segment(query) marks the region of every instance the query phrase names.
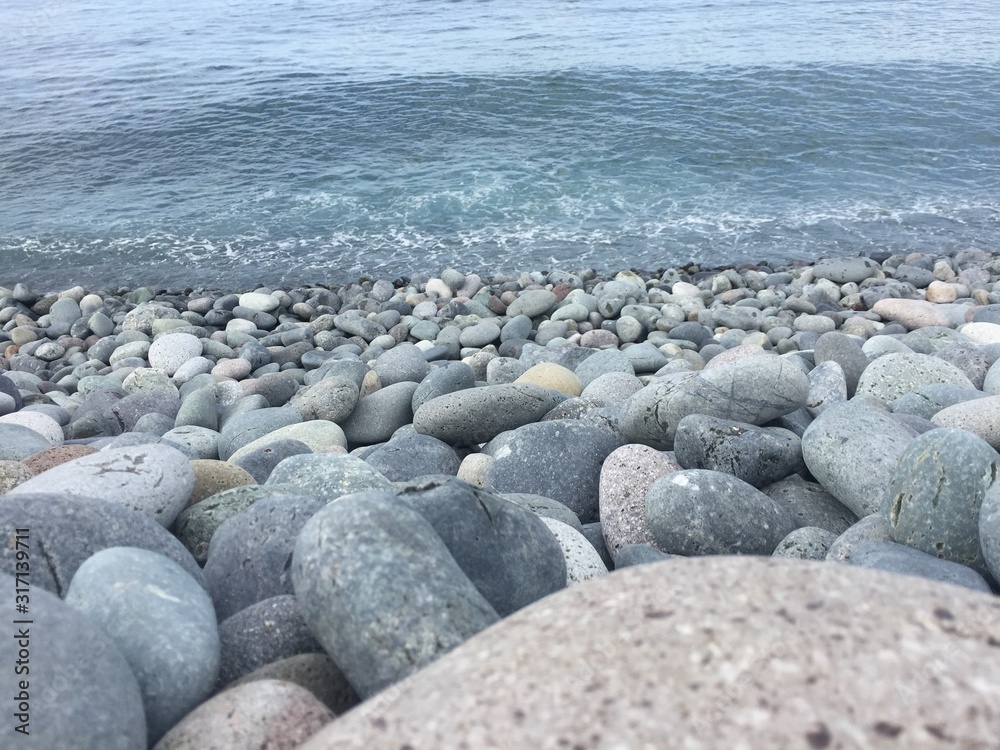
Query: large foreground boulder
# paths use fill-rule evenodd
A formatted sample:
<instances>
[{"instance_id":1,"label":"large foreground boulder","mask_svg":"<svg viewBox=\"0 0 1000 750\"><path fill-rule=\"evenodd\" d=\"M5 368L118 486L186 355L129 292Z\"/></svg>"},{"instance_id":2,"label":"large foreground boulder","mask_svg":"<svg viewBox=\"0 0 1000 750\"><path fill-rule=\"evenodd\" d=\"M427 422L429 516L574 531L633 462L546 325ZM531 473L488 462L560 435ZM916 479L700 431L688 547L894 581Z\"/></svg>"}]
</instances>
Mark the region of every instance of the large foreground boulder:
<instances>
[{"instance_id":1,"label":"large foreground boulder","mask_svg":"<svg viewBox=\"0 0 1000 750\"><path fill-rule=\"evenodd\" d=\"M755 558L707 557L637 566L569 588L509 617L387 692L329 725L301 747L306 750L394 748L687 747L715 748L994 747L1000 728L1000 647L1000 599L916 578L817 562Z\"/></svg>"}]
</instances>

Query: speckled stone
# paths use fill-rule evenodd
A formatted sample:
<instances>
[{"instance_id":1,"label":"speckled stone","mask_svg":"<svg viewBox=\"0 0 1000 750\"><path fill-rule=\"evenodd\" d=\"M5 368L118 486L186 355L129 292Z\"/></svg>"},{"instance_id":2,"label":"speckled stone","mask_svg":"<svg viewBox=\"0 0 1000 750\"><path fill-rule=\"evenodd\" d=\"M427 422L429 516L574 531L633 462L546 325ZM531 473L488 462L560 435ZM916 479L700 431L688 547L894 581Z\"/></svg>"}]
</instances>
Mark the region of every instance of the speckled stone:
<instances>
[{"instance_id":1,"label":"speckled stone","mask_svg":"<svg viewBox=\"0 0 1000 750\"><path fill-rule=\"evenodd\" d=\"M830 547L837 538L837 534L822 528L814 527L801 527L789 533L778 545L771 556L821 561L825 559Z\"/></svg>"},{"instance_id":2,"label":"speckled stone","mask_svg":"<svg viewBox=\"0 0 1000 750\"><path fill-rule=\"evenodd\" d=\"M361 701L339 668L325 653L303 653L268 663L232 683L236 686L257 680L277 680L293 683L307 689L337 716L344 714Z\"/></svg>"},{"instance_id":3,"label":"speckled stone","mask_svg":"<svg viewBox=\"0 0 1000 750\"><path fill-rule=\"evenodd\" d=\"M413 421L412 398L418 384L411 381L403 381L388 385L366 396L360 398L350 416L343 420L341 425L349 445L354 446L375 444L388 441L396 430Z\"/></svg>"},{"instance_id":4,"label":"speckled stone","mask_svg":"<svg viewBox=\"0 0 1000 750\"><path fill-rule=\"evenodd\" d=\"M455 450L448 444L430 436L418 434L405 434L394 437L389 441L378 446L364 456L365 461L393 482L408 481L425 475L456 475L461 463Z\"/></svg>"},{"instance_id":5,"label":"speckled stone","mask_svg":"<svg viewBox=\"0 0 1000 750\"><path fill-rule=\"evenodd\" d=\"M892 541L892 528L885 516L881 513L873 513L859 520L840 535L831 545L826 557L827 562L834 562L847 563L859 545L867 541Z\"/></svg>"},{"instance_id":6,"label":"speckled stone","mask_svg":"<svg viewBox=\"0 0 1000 750\"><path fill-rule=\"evenodd\" d=\"M1000 669L992 644L1000 627L1000 604L988 596L878 572L798 560L710 557L639 566L569 588L503 621L402 685L389 699L362 706L325 728L301 750L347 750L377 747L460 748L598 747L605 741L624 747L662 747L667 726L672 747L736 748L741 747L934 747L944 735L963 747L991 747L1000 728L994 697ZM935 664L934 678L952 689L927 691L927 664ZM844 617L864 602L864 617ZM503 664L504 679L496 680L496 664ZM900 648L900 632L906 633L908 648Z\"/></svg>"},{"instance_id":7,"label":"speckled stone","mask_svg":"<svg viewBox=\"0 0 1000 750\"><path fill-rule=\"evenodd\" d=\"M763 492L784 507L791 515L798 527L818 527L832 532L836 535L841 534L859 520L855 514L817 483L805 480L800 475L794 475L761 488Z\"/></svg>"},{"instance_id":8,"label":"speckled stone","mask_svg":"<svg viewBox=\"0 0 1000 750\"><path fill-rule=\"evenodd\" d=\"M655 546L656 542L646 520L645 505L645 495L650 486L661 476L683 469L672 454L659 451L644 445L630 444L618 448L607 457L602 465L599 484L599 510L605 542L611 555L616 561L619 549L628 544L647 544Z\"/></svg>"},{"instance_id":9,"label":"speckled stone","mask_svg":"<svg viewBox=\"0 0 1000 750\"><path fill-rule=\"evenodd\" d=\"M352 380L342 377L330 377L322 380L308 388L303 389L291 398L289 405L297 410L304 420L325 420L337 423L341 422L350 415L358 401L359 395L359 385Z\"/></svg>"},{"instance_id":10,"label":"speckled stone","mask_svg":"<svg viewBox=\"0 0 1000 750\"><path fill-rule=\"evenodd\" d=\"M28 466L23 463L18 461L0 460L0 496L22 483L33 477L34 473Z\"/></svg>"},{"instance_id":11,"label":"speckled stone","mask_svg":"<svg viewBox=\"0 0 1000 750\"><path fill-rule=\"evenodd\" d=\"M229 689L204 703L187 716L154 746L153 750L204 750L208 748L244 748L258 750L294 750L334 718L334 714L307 689L293 683L276 680L255 680Z\"/></svg>"},{"instance_id":12,"label":"speckled stone","mask_svg":"<svg viewBox=\"0 0 1000 750\"><path fill-rule=\"evenodd\" d=\"M952 384L964 388L974 389L973 385L966 375L956 366L932 355L896 353L883 355L870 364L861 375L856 392L859 395L869 396L887 405L904 394L916 391L925 386L938 383Z\"/></svg>"},{"instance_id":13,"label":"speckled stone","mask_svg":"<svg viewBox=\"0 0 1000 750\"><path fill-rule=\"evenodd\" d=\"M306 494L331 502L345 495L368 490L392 490L392 484L386 477L359 458L344 454L329 453L300 455L287 458L276 466L268 479L267 485L290 485Z\"/></svg>"},{"instance_id":14,"label":"speckled stone","mask_svg":"<svg viewBox=\"0 0 1000 750\"><path fill-rule=\"evenodd\" d=\"M202 340L190 333L173 333L158 338L150 345L147 356L150 366L162 370L169 376L173 376L184 363L202 354Z\"/></svg>"},{"instance_id":15,"label":"speckled stone","mask_svg":"<svg viewBox=\"0 0 1000 750\"><path fill-rule=\"evenodd\" d=\"M572 585L604 575L608 572L607 567L594 547L581 532L562 522L552 518L543 517L542 521L554 536L562 551L565 560L566 570L566 586Z\"/></svg>"},{"instance_id":16,"label":"speckled stone","mask_svg":"<svg viewBox=\"0 0 1000 750\"><path fill-rule=\"evenodd\" d=\"M1000 455L980 438L964 430L938 427L914 439L901 456L888 486L882 508L892 527L895 541L939 558L970 567L982 574L988 574L979 539L979 512L986 492L1000 474Z\"/></svg>"},{"instance_id":17,"label":"speckled stone","mask_svg":"<svg viewBox=\"0 0 1000 750\"><path fill-rule=\"evenodd\" d=\"M17 424L32 430L42 436L52 447L63 443L63 431L61 425L52 417L37 411L23 410L15 413L0 416L0 424Z\"/></svg>"},{"instance_id":18,"label":"speckled stone","mask_svg":"<svg viewBox=\"0 0 1000 750\"><path fill-rule=\"evenodd\" d=\"M114 643L83 614L35 584L35 570L43 565L34 564L31 571L30 619L35 622L25 625L8 624L10 635L0 640L0 659L9 666L0 680L0 687L8 697L4 747L46 750L140 750L147 747L147 729L139 686L128 663ZM17 697L23 688L29 697L27 737L15 734L15 728L23 720L17 716L19 705ZM16 582L12 570L10 576L0 574L0 595L14 607ZM18 659L26 660L29 671L19 675L14 672ZM18 628L29 630L27 642L18 643ZM28 656L24 656L21 646L27 646ZM19 684L22 679L28 683L26 689ZM29 542L33 547L39 541L33 538Z\"/></svg>"},{"instance_id":19,"label":"speckled stone","mask_svg":"<svg viewBox=\"0 0 1000 750\"><path fill-rule=\"evenodd\" d=\"M939 410L930 418L933 423L942 427L952 427L966 430L980 437L996 450L1000 450L1000 396L988 396L958 403Z\"/></svg>"},{"instance_id":20,"label":"speckled stone","mask_svg":"<svg viewBox=\"0 0 1000 750\"><path fill-rule=\"evenodd\" d=\"M297 539L291 569L296 595L310 629L362 698L369 697L426 666L500 618L465 575L429 522L403 501L386 492L367 492L343 498L325 507L310 519Z\"/></svg>"},{"instance_id":21,"label":"speckled stone","mask_svg":"<svg viewBox=\"0 0 1000 750\"><path fill-rule=\"evenodd\" d=\"M561 392L573 396L580 396L583 386L579 378L570 370L560 365L553 363L540 363L531 367L517 378L515 382L535 384L547 389Z\"/></svg>"},{"instance_id":22,"label":"speckled stone","mask_svg":"<svg viewBox=\"0 0 1000 750\"><path fill-rule=\"evenodd\" d=\"M50 448L25 458L21 462L34 474L38 474L77 458L95 453L96 449L86 445L61 445Z\"/></svg>"}]
</instances>

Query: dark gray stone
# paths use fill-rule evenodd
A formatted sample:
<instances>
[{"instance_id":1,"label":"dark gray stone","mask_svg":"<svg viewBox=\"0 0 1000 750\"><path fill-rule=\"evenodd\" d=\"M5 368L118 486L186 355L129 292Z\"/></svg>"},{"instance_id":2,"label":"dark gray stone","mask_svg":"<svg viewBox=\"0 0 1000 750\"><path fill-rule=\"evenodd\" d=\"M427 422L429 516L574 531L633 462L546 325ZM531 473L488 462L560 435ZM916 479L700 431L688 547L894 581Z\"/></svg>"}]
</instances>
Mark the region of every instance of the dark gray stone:
<instances>
[{"instance_id":1,"label":"dark gray stone","mask_svg":"<svg viewBox=\"0 0 1000 750\"><path fill-rule=\"evenodd\" d=\"M706 343L710 343L713 339L713 332L708 328L700 323L694 322L683 322L670 329L669 334L671 338L680 340L689 341L695 344L699 348Z\"/></svg>"},{"instance_id":2,"label":"dark gray stone","mask_svg":"<svg viewBox=\"0 0 1000 750\"><path fill-rule=\"evenodd\" d=\"M163 414L169 417L176 417L181 405L179 397L165 390L154 390L152 391L139 391L128 395L115 402L108 410L105 415L112 427L112 433L117 434L133 431L138 420L147 413L156 413Z\"/></svg>"},{"instance_id":3,"label":"dark gray stone","mask_svg":"<svg viewBox=\"0 0 1000 750\"><path fill-rule=\"evenodd\" d=\"M761 425L803 407L808 397L809 381L805 373L791 361L775 355L762 355L743 358L694 373L683 373L658 379L632 396L625 405L620 428L629 439L662 450L672 450L675 431L680 420L690 414L700 414Z\"/></svg>"},{"instance_id":4,"label":"dark gray stone","mask_svg":"<svg viewBox=\"0 0 1000 750\"><path fill-rule=\"evenodd\" d=\"M293 396L289 403L292 408L296 409L304 420L321 419L334 422L339 424L349 416L356 406L359 396L359 387L354 380L339 376L331 376L323 379Z\"/></svg>"},{"instance_id":5,"label":"dark gray stone","mask_svg":"<svg viewBox=\"0 0 1000 750\"><path fill-rule=\"evenodd\" d=\"M598 521L582 525L581 532L598 553L608 570L613 571L616 567L613 559L605 541L602 524Z\"/></svg>"},{"instance_id":6,"label":"dark gray stone","mask_svg":"<svg viewBox=\"0 0 1000 750\"><path fill-rule=\"evenodd\" d=\"M458 565L430 523L406 502L386 492L367 492L344 498L323 508L305 525L296 542L292 568L295 593L308 626L363 700L412 674L500 619Z\"/></svg>"},{"instance_id":7,"label":"dark gray stone","mask_svg":"<svg viewBox=\"0 0 1000 750\"><path fill-rule=\"evenodd\" d=\"M798 527L818 527L840 535L859 520L855 514L817 483L808 481L797 474L761 488L762 491L782 506L790 513Z\"/></svg>"},{"instance_id":8,"label":"dark gray stone","mask_svg":"<svg viewBox=\"0 0 1000 750\"><path fill-rule=\"evenodd\" d=\"M937 351L934 356L958 367L969 379L974 387L981 390L987 373L992 363L989 357L980 347L970 343L957 343L945 347Z\"/></svg>"},{"instance_id":9,"label":"dark gray stone","mask_svg":"<svg viewBox=\"0 0 1000 750\"><path fill-rule=\"evenodd\" d=\"M4 734L6 748L24 747L45 750L142 750L148 746L146 720L139 686L126 659L112 642L82 614L36 584L35 573L41 566L34 564L31 573L30 615L35 624L29 626L30 673L18 676L14 670L20 651L16 627L8 625L10 634L0 640L0 658L7 667L0 679L0 687L7 698ZM28 681L29 708L27 717L18 717L20 680ZM15 602L15 577L2 575L0 581L4 601ZM29 721L26 738L14 734L15 727ZM37 545L36 535L41 527L32 527L30 545Z\"/></svg>"},{"instance_id":10,"label":"dark gray stone","mask_svg":"<svg viewBox=\"0 0 1000 750\"><path fill-rule=\"evenodd\" d=\"M230 616L220 623L218 629L220 642L221 656L216 689L221 690L231 683L269 663L300 654L324 652L322 647L309 630L294 595L287 594L268 598L251 605Z\"/></svg>"},{"instance_id":11,"label":"dark gray stone","mask_svg":"<svg viewBox=\"0 0 1000 750\"><path fill-rule=\"evenodd\" d=\"M794 520L785 509L769 497L736 477L716 471L695 469L671 473L656 480L646 493L646 514L649 527L660 550L673 554L694 556L718 554L770 555L782 539L796 527Z\"/></svg>"},{"instance_id":12,"label":"dark gray stone","mask_svg":"<svg viewBox=\"0 0 1000 750\"><path fill-rule=\"evenodd\" d=\"M816 263L813 267L813 277L828 279L839 284L854 282L858 283L877 274L881 270L879 264L870 258L857 257L859 258L842 258L824 259Z\"/></svg>"},{"instance_id":13,"label":"dark gray stone","mask_svg":"<svg viewBox=\"0 0 1000 750\"><path fill-rule=\"evenodd\" d=\"M51 443L42 435L27 427L17 424L0 423L0 460L9 461L18 461L34 454L52 447Z\"/></svg>"},{"instance_id":14,"label":"dark gray stone","mask_svg":"<svg viewBox=\"0 0 1000 750\"><path fill-rule=\"evenodd\" d=\"M13 399L15 411L20 410L23 405L22 397L19 389L11 379L0 373L0 392L9 396Z\"/></svg>"},{"instance_id":15,"label":"dark gray stone","mask_svg":"<svg viewBox=\"0 0 1000 750\"><path fill-rule=\"evenodd\" d=\"M326 505L324 500L305 496L273 496L259 500L244 511L222 523L212 537L204 570L206 586L212 597L219 620L223 620L249 606L270 597L293 593L290 569L291 557L297 536L310 517Z\"/></svg>"},{"instance_id":16,"label":"dark gray stone","mask_svg":"<svg viewBox=\"0 0 1000 750\"><path fill-rule=\"evenodd\" d=\"M879 513L873 513L859 520L839 536L831 545L826 557L826 561L844 563L849 562L856 548L865 541L892 541L892 528L883 514Z\"/></svg>"},{"instance_id":17,"label":"dark gray stone","mask_svg":"<svg viewBox=\"0 0 1000 750\"><path fill-rule=\"evenodd\" d=\"M306 444L300 440L290 439L279 439L249 452L230 462L248 472L260 484L265 483L273 470L282 460L292 456L310 454L314 451Z\"/></svg>"},{"instance_id":18,"label":"dark gray stone","mask_svg":"<svg viewBox=\"0 0 1000 750\"><path fill-rule=\"evenodd\" d=\"M227 460L240 448L282 427L302 422L302 418L295 409L288 407L266 407L245 412L226 421L220 431L218 450L220 460Z\"/></svg>"},{"instance_id":19,"label":"dark gray stone","mask_svg":"<svg viewBox=\"0 0 1000 750\"><path fill-rule=\"evenodd\" d=\"M303 493L331 502L343 496L367 490L392 490L392 484L387 478L364 461L356 457L344 454L332 453L328 454L311 454L294 456L284 459L272 472L268 480L268 485L290 485Z\"/></svg>"},{"instance_id":20,"label":"dark gray stone","mask_svg":"<svg viewBox=\"0 0 1000 750\"><path fill-rule=\"evenodd\" d=\"M852 401L832 406L818 416L805 432L802 438L803 458L810 472L823 487L859 517L881 510L881 502L898 461L916 433L896 420L888 413L862 403Z\"/></svg>"},{"instance_id":21,"label":"dark gray stone","mask_svg":"<svg viewBox=\"0 0 1000 750\"><path fill-rule=\"evenodd\" d=\"M484 443L503 433L538 421L563 399L555 392L531 383L513 383L465 389L442 395L423 403L414 414L413 426L418 433L430 435L453 445Z\"/></svg>"},{"instance_id":22,"label":"dark gray stone","mask_svg":"<svg viewBox=\"0 0 1000 750\"><path fill-rule=\"evenodd\" d=\"M660 562L678 557L664 552L649 545L640 543L625 544L619 549L615 562L615 570L637 565Z\"/></svg>"},{"instance_id":23,"label":"dark gray stone","mask_svg":"<svg viewBox=\"0 0 1000 750\"><path fill-rule=\"evenodd\" d=\"M900 457L887 489L882 509L892 527L895 541L939 558L970 567L982 574L988 574L979 539L979 513L985 494L1000 473L1000 455L982 439L966 430L951 428L936 428L915 438Z\"/></svg>"},{"instance_id":24,"label":"dark gray stone","mask_svg":"<svg viewBox=\"0 0 1000 750\"><path fill-rule=\"evenodd\" d=\"M461 569L500 616L504 617L563 587L566 582L566 564L560 547L554 536L535 514L507 500L453 478L428 478L400 488L399 497L424 516L444 543Z\"/></svg>"},{"instance_id":25,"label":"dark gray stone","mask_svg":"<svg viewBox=\"0 0 1000 750\"><path fill-rule=\"evenodd\" d=\"M216 395L211 388L198 388L191 392L183 399L177 412L172 427L187 426L197 426L206 428L214 431L218 431L218 415Z\"/></svg>"},{"instance_id":26,"label":"dark gray stone","mask_svg":"<svg viewBox=\"0 0 1000 750\"><path fill-rule=\"evenodd\" d=\"M112 640L130 665L142 693L150 744L156 741L209 695L216 681L219 665L219 635L212 601L200 584L171 559L147 550L128 547L115 547L102 550L86 560L73 576L65 601L84 614Z\"/></svg>"},{"instance_id":27,"label":"dark gray stone","mask_svg":"<svg viewBox=\"0 0 1000 750\"><path fill-rule=\"evenodd\" d=\"M486 471L485 487L499 493L516 492L540 495L559 501L575 512L583 524L597 519L599 478L604 459L624 442L616 435L602 428L572 420L558 420L525 425L498 435L482 449L493 458Z\"/></svg>"},{"instance_id":28,"label":"dark gray stone","mask_svg":"<svg viewBox=\"0 0 1000 750\"><path fill-rule=\"evenodd\" d=\"M984 496L979 515L979 538L984 560L992 576L994 581L1000 581L1000 483L995 482Z\"/></svg>"},{"instance_id":29,"label":"dark gray stone","mask_svg":"<svg viewBox=\"0 0 1000 750\"><path fill-rule=\"evenodd\" d=\"M990 586L984 578L973 569L951 561L941 559L904 545L888 541L864 541L856 547L848 561L852 565L929 579L987 593L991 592Z\"/></svg>"},{"instance_id":30,"label":"dark gray stone","mask_svg":"<svg viewBox=\"0 0 1000 750\"><path fill-rule=\"evenodd\" d=\"M450 445L430 436L418 434L408 434L394 437L386 443L377 446L370 452L365 455L364 460L391 481L396 482L408 481L421 476L442 474L447 475L456 475L461 462L456 452Z\"/></svg>"},{"instance_id":31,"label":"dark gray stone","mask_svg":"<svg viewBox=\"0 0 1000 750\"><path fill-rule=\"evenodd\" d=\"M350 446L370 445L388 441L396 430L413 421L412 398L418 384L410 381L403 381L382 388L360 399L349 417L343 420L341 426Z\"/></svg>"},{"instance_id":32,"label":"dark gray stone","mask_svg":"<svg viewBox=\"0 0 1000 750\"><path fill-rule=\"evenodd\" d=\"M825 560L831 546L837 540L837 534L822 528L814 527L800 527L789 533L778 545L772 554L772 557L780 557L821 561Z\"/></svg>"},{"instance_id":33,"label":"dark gray stone","mask_svg":"<svg viewBox=\"0 0 1000 750\"><path fill-rule=\"evenodd\" d=\"M404 342L381 354L376 360L372 369L378 374L380 383L385 387L396 383L407 382L419 383L427 376L431 369L422 351L413 344Z\"/></svg>"},{"instance_id":34,"label":"dark gray stone","mask_svg":"<svg viewBox=\"0 0 1000 750\"><path fill-rule=\"evenodd\" d=\"M950 406L976 399L985 398L990 395L981 391L948 384L933 384L903 395L892 402L891 407L894 414L911 414L926 419L930 419L939 411Z\"/></svg>"},{"instance_id":35,"label":"dark gray stone","mask_svg":"<svg viewBox=\"0 0 1000 750\"><path fill-rule=\"evenodd\" d=\"M697 414L692 414L683 418L678 425L674 440L674 450L678 463L685 469L709 469L730 474L758 488L763 487L805 469L801 454L801 443L798 437L786 430L759 427L749 424Z\"/></svg>"}]
</instances>

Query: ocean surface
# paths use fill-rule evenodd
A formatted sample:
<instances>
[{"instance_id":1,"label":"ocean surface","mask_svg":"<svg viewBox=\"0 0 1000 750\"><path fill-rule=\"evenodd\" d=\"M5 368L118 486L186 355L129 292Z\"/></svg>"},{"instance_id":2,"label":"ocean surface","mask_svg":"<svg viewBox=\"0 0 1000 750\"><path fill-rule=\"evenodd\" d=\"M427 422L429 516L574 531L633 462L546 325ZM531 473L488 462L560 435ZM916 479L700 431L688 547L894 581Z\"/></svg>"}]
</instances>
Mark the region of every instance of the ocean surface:
<instances>
[{"instance_id":1,"label":"ocean surface","mask_svg":"<svg viewBox=\"0 0 1000 750\"><path fill-rule=\"evenodd\" d=\"M101 289L123 285L249 287L259 284L335 283L442 270L654 269L694 261L706 266L886 252L1000 250L1000 61L996 0L246 0L58 0L0 0L0 282L50 290L78 282Z\"/></svg>"}]
</instances>

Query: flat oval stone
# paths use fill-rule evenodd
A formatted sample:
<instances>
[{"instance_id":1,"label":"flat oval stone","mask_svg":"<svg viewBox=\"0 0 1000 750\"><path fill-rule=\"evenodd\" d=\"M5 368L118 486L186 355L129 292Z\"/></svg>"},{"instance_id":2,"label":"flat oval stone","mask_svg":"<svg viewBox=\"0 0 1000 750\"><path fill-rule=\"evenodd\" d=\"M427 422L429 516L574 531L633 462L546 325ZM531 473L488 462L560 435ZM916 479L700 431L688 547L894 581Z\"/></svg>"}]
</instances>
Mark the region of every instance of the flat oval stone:
<instances>
[{"instance_id":1,"label":"flat oval stone","mask_svg":"<svg viewBox=\"0 0 1000 750\"><path fill-rule=\"evenodd\" d=\"M33 565L31 570L30 617L32 624L10 626L10 636L0 639L0 657L9 667L0 685L8 699L5 734L8 738L5 746L13 748L22 744L14 733L17 726L25 723L27 736L23 746L48 750L139 750L147 747L147 728L140 689L129 663L110 639L84 615L38 585L34 574L44 565ZM14 603L16 582L11 568L12 576L0 575L0 589L7 601ZM27 682L27 708L19 718L21 679ZM19 659L27 659L29 671L17 676L14 668ZM27 630L27 658L17 637L21 627ZM35 547L41 526L32 528L28 545Z\"/></svg>"},{"instance_id":2,"label":"flat oval stone","mask_svg":"<svg viewBox=\"0 0 1000 750\"><path fill-rule=\"evenodd\" d=\"M938 426L964 429L980 437L996 450L1000 450L1000 396L986 396L965 401L940 409L929 419Z\"/></svg>"},{"instance_id":3,"label":"flat oval stone","mask_svg":"<svg viewBox=\"0 0 1000 750\"><path fill-rule=\"evenodd\" d=\"M308 454L313 452L307 444L299 440L291 439L279 439L265 444L258 448L247 450L248 445L239 451L239 456L230 457L230 462L248 473L259 484L266 482L274 468L283 460L291 456Z\"/></svg>"},{"instance_id":4,"label":"flat oval stone","mask_svg":"<svg viewBox=\"0 0 1000 750\"><path fill-rule=\"evenodd\" d=\"M647 522L659 549L669 553L688 556L722 554L770 555L782 539L797 526L786 510L769 497L736 477L716 471L694 469L671 473L656 480L646 493Z\"/></svg>"},{"instance_id":5,"label":"flat oval stone","mask_svg":"<svg viewBox=\"0 0 1000 750\"><path fill-rule=\"evenodd\" d=\"M22 410L13 414L8 414L0 417L0 424L17 424L32 430L42 436L52 446L57 446L63 444L63 433L62 426L52 417L43 413L35 411Z\"/></svg>"},{"instance_id":6,"label":"flat oval stone","mask_svg":"<svg viewBox=\"0 0 1000 750\"><path fill-rule=\"evenodd\" d=\"M802 437L803 458L808 469L823 487L860 518L881 510L881 504L895 468L905 450L916 434L886 412L857 402L846 402L831 407L818 416L805 431Z\"/></svg>"},{"instance_id":7,"label":"flat oval stone","mask_svg":"<svg viewBox=\"0 0 1000 750\"><path fill-rule=\"evenodd\" d=\"M201 705L188 715L154 746L153 750L197 750L201 748L266 748L270 750L293 750L334 718L333 713L320 702L309 690L294 684L277 680L257 680L227 689Z\"/></svg>"},{"instance_id":8,"label":"flat oval stone","mask_svg":"<svg viewBox=\"0 0 1000 750\"><path fill-rule=\"evenodd\" d=\"M392 482L409 481L425 475L456 475L461 462L455 450L447 443L427 435L415 434L395 436L389 441L378 446L364 456L364 460Z\"/></svg>"},{"instance_id":9,"label":"flat oval stone","mask_svg":"<svg viewBox=\"0 0 1000 750\"><path fill-rule=\"evenodd\" d=\"M66 603L83 613L113 641L130 665L142 693L150 743L154 743L191 710L210 694L217 677L220 653L219 636L212 601L200 584L171 559L147 550L128 547L115 547L99 551L84 562L74 575L65 598Z\"/></svg>"},{"instance_id":10,"label":"flat oval stone","mask_svg":"<svg viewBox=\"0 0 1000 750\"><path fill-rule=\"evenodd\" d=\"M245 510L223 522L212 537L204 570L205 581L219 619L223 620L251 605L274 596L293 593L289 561L298 534L311 516L325 506L325 501L313 497L272 495L258 500Z\"/></svg>"},{"instance_id":11,"label":"flat oval stone","mask_svg":"<svg viewBox=\"0 0 1000 750\"><path fill-rule=\"evenodd\" d=\"M985 495L1000 473L1000 455L980 438L964 430L939 427L916 437L901 455L887 488L882 510L892 527L895 541L939 558L967 566L982 574L988 574L979 539L979 512Z\"/></svg>"},{"instance_id":12,"label":"flat oval stone","mask_svg":"<svg viewBox=\"0 0 1000 750\"><path fill-rule=\"evenodd\" d=\"M149 347L147 355L150 366L164 371L169 376L173 376L181 366L190 360L201 355L203 350L201 339L189 333L173 333L156 339Z\"/></svg>"},{"instance_id":13,"label":"flat oval stone","mask_svg":"<svg viewBox=\"0 0 1000 750\"><path fill-rule=\"evenodd\" d=\"M494 610L465 575L429 522L417 511L387 492L368 492L344 498L316 513L303 529L295 545L292 568L295 593L308 625L363 700L417 671L500 619Z\"/></svg>"},{"instance_id":14,"label":"flat oval stone","mask_svg":"<svg viewBox=\"0 0 1000 750\"><path fill-rule=\"evenodd\" d=\"M59 494L69 498L94 498L119 504L127 508L141 512L165 527L169 527L186 504L194 486L194 472L187 457L177 449L161 444L149 444L118 448L111 448L75 459L55 467L15 488L9 496L44 492Z\"/></svg>"},{"instance_id":15,"label":"flat oval stone","mask_svg":"<svg viewBox=\"0 0 1000 750\"><path fill-rule=\"evenodd\" d=\"M280 428L301 422L301 418L297 411L289 407L265 407L240 414L225 422L220 431L219 444L219 458L226 461L240 448Z\"/></svg>"},{"instance_id":16,"label":"flat oval stone","mask_svg":"<svg viewBox=\"0 0 1000 750\"><path fill-rule=\"evenodd\" d=\"M342 429L336 424L323 420L312 420L307 422L295 423L279 428L262 436L236 450L228 459L230 463L237 463L250 453L280 441L293 440L303 443L314 453L337 452L348 445Z\"/></svg>"},{"instance_id":17,"label":"flat oval stone","mask_svg":"<svg viewBox=\"0 0 1000 750\"><path fill-rule=\"evenodd\" d=\"M940 383L955 385L964 388L974 389L973 385L966 375L956 366L939 358L925 354L893 353L879 357L866 368L860 377L857 388L857 394L870 396L887 405L906 393L916 391L925 386Z\"/></svg>"},{"instance_id":18,"label":"flat oval stone","mask_svg":"<svg viewBox=\"0 0 1000 750\"><path fill-rule=\"evenodd\" d=\"M484 443L504 432L538 421L559 402L557 394L530 382L486 386L447 393L422 404L413 416L413 426L417 432L435 437L453 445Z\"/></svg>"},{"instance_id":19,"label":"flat oval stone","mask_svg":"<svg viewBox=\"0 0 1000 750\"><path fill-rule=\"evenodd\" d=\"M930 555L905 545L889 541L872 540L862 542L854 549L848 562L852 565L886 571L907 576L915 576L958 586L988 594L992 593L989 585L980 574L966 566Z\"/></svg>"},{"instance_id":20,"label":"flat oval stone","mask_svg":"<svg viewBox=\"0 0 1000 750\"><path fill-rule=\"evenodd\" d=\"M737 748L936 747L942 734L961 747L991 747L1000 729L993 691L1000 678L995 642L1000 625L1000 610L993 596L848 566L765 558L703 557L635 567L570 588L509 617L398 687L391 698L341 717L304 744L302 750L359 750L375 747L512 747L581 746ZM926 689L928 665L935 664L934 679L955 689ZM907 648L900 648L900 627L905 627ZM503 664L503 680L496 678L498 664ZM462 710L442 711L441 706L461 706Z\"/></svg>"},{"instance_id":21,"label":"flat oval stone","mask_svg":"<svg viewBox=\"0 0 1000 750\"><path fill-rule=\"evenodd\" d=\"M380 355L375 361L372 369L378 374L380 382L384 388L396 383L409 382L420 383L430 371L430 367L421 350L411 343L401 343Z\"/></svg>"},{"instance_id":22,"label":"flat oval stone","mask_svg":"<svg viewBox=\"0 0 1000 750\"><path fill-rule=\"evenodd\" d=\"M350 416L343 420L341 425L349 445L355 446L376 444L388 441L396 430L405 425L410 424L413 418L412 399L418 383L410 381L403 381L386 386L359 399Z\"/></svg>"},{"instance_id":23,"label":"flat oval stone","mask_svg":"<svg viewBox=\"0 0 1000 750\"><path fill-rule=\"evenodd\" d=\"M498 614L503 617L565 586L567 571L560 545L543 523L543 519L514 503L456 479L429 478L402 486L399 497L417 511L431 524L461 569Z\"/></svg>"},{"instance_id":24,"label":"flat oval stone","mask_svg":"<svg viewBox=\"0 0 1000 750\"><path fill-rule=\"evenodd\" d=\"M18 424L0 424L0 460L9 461L18 461L52 447L52 443L42 435L28 427Z\"/></svg>"},{"instance_id":25,"label":"flat oval stone","mask_svg":"<svg viewBox=\"0 0 1000 750\"><path fill-rule=\"evenodd\" d=\"M523 315L529 318L534 318L546 313L557 304L558 298L553 292L546 290L531 290L522 292L508 307L506 313L509 318Z\"/></svg>"}]
</instances>

